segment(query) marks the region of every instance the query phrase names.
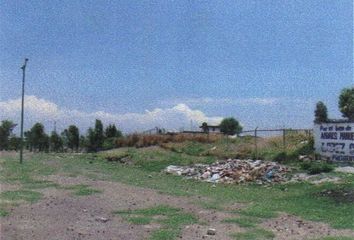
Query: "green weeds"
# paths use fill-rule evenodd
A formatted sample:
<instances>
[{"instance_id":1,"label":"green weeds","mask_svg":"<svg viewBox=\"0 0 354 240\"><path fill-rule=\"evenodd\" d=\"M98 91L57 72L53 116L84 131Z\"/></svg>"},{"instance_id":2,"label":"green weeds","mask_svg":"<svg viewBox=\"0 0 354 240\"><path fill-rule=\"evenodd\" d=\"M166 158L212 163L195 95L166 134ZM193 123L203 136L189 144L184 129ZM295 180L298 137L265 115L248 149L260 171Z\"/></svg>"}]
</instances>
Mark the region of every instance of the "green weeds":
<instances>
[{"instance_id":1,"label":"green weeds","mask_svg":"<svg viewBox=\"0 0 354 240\"><path fill-rule=\"evenodd\" d=\"M180 233L183 226L186 225L192 224L197 222L197 220L192 214L186 213L179 209L164 205L143 209L134 210L126 211L116 211L115 213L120 215L126 220L134 224L142 224L144 225L152 223L156 223L162 226L158 229L153 231L150 237L151 240L165 240L176 239Z\"/></svg>"},{"instance_id":2,"label":"green weeds","mask_svg":"<svg viewBox=\"0 0 354 240\"><path fill-rule=\"evenodd\" d=\"M235 239L240 240L263 240L274 239L275 236L273 232L262 229L256 228L258 229L252 229L246 232L238 233L232 235Z\"/></svg>"},{"instance_id":3,"label":"green weeds","mask_svg":"<svg viewBox=\"0 0 354 240\"><path fill-rule=\"evenodd\" d=\"M6 191L1 193L0 195L0 199L12 202L25 201L33 203L37 201L41 198L42 194L38 192L27 190L17 190L15 191Z\"/></svg>"},{"instance_id":4,"label":"green weeds","mask_svg":"<svg viewBox=\"0 0 354 240\"><path fill-rule=\"evenodd\" d=\"M237 218L233 218L225 219L221 222L228 223L234 223L240 226L241 227L249 228L253 228L257 226L257 224L261 222L261 220L256 218L244 217L241 217Z\"/></svg>"},{"instance_id":5,"label":"green weeds","mask_svg":"<svg viewBox=\"0 0 354 240\"><path fill-rule=\"evenodd\" d=\"M103 191L96 189L92 188L91 189L89 185L81 184L77 185L74 185L62 187L60 188L67 190L73 190L72 194L79 196L84 196L91 195L96 193L100 193Z\"/></svg>"},{"instance_id":6,"label":"green weeds","mask_svg":"<svg viewBox=\"0 0 354 240\"><path fill-rule=\"evenodd\" d=\"M352 218L354 211L353 205L348 203L337 204L327 197L315 194L324 190L354 187L354 176L349 174L345 175L339 175L343 180L340 184L330 183L315 185L307 183L296 183L281 185L262 186L249 184L245 185L234 185L218 184L214 188L212 184L193 180L189 180L176 176L167 175L159 171L170 164L178 165L210 161L209 157L187 155L183 153L173 152L154 147L146 149L124 149L131 157L133 165L126 165L106 161L100 154L96 156L91 154L63 154L59 155L47 154L34 155L32 159L26 159L22 167L12 159L8 158L0 162L1 168L0 181L8 183L20 183L24 186L29 179L36 179L35 177L51 173L64 174L74 173L112 181L120 182L132 185L154 189L165 194L207 197L211 203L216 202L221 206L214 206L201 199L200 203L208 208L224 206L235 203L245 203L246 207L238 212L245 217L269 218L277 216L278 211L296 215L308 220L320 221L328 223L333 227L354 229ZM33 184L32 188L50 186L49 182ZM85 189L78 194L91 194L93 191ZM36 170L37 166L41 170Z\"/></svg>"},{"instance_id":7,"label":"green weeds","mask_svg":"<svg viewBox=\"0 0 354 240\"><path fill-rule=\"evenodd\" d=\"M4 217L8 215L9 213L4 209L0 208L0 217Z\"/></svg>"}]
</instances>

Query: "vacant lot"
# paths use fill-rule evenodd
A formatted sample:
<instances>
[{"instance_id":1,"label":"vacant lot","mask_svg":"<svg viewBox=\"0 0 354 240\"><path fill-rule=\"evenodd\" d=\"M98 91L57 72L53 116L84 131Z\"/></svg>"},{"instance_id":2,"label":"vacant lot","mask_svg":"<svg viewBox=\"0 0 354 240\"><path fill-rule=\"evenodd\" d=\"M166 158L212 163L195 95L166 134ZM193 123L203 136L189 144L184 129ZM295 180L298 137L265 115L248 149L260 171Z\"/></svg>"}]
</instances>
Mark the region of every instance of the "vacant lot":
<instances>
[{"instance_id":1,"label":"vacant lot","mask_svg":"<svg viewBox=\"0 0 354 240\"><path fill-rule=\"evenodd\" d=\"M354 205L352 201L340 201L354 189L354 176L350 174L327 173L341 178L340 183L324 183L316 185L304 182L275 185L229 185L205 183L164 174L161 170L169 164L184 165L196 163L209 163L215 161L218 157L211 154L203 154L206 150L199 144L185 149L181 145L172 146L141 148L125 148L97 154L36 154L26 155L24 164L20 165L15 154L3 153L0 158L0 178L1 184L0 203L1 239L163 239L327 239L354 239ZM106 161L106 156L123 161Z\"/></svg>"}]
</instances>

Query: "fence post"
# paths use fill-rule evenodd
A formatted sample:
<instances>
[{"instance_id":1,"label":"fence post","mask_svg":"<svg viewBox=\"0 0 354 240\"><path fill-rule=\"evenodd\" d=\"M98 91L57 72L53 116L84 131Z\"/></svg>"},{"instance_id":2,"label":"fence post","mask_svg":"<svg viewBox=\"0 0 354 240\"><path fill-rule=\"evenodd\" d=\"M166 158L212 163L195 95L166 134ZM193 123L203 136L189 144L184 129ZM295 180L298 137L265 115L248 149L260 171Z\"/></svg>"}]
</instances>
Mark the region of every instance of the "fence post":
<instances>
[{"instance_id":1,"label":"fence post","mask_svg":"<svg viewBox=\"0 0 354 240\"><path fill-rule=\"evenodd\" d=\"M258 153L257 138L257 131L258 127L256 127L254 131L255 145L255 157L256 159L255 160L259 159L258 158Z\"/></svg>"},{"instance_id":2,"label":"fence post","mask_svg":"<svg viewBox=\"0 0 354 240\"><path fill-rule=\"evenodd\" d=\"M283 149L284 153L286 149L286 131L287 130L283 129Z\"/></svg>"}]
</instances>

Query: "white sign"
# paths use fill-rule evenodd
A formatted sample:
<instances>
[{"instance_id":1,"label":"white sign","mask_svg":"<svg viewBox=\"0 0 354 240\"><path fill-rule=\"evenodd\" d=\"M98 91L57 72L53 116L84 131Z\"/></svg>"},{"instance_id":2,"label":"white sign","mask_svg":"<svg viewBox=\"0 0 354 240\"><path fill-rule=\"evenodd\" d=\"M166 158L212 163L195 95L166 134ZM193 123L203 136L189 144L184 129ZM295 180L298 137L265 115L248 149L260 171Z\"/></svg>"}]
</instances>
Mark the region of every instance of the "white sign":
<instances>
[{"instance_id":1,"label":"white sign","mask_svg":"<svg viewBox=\"0 0 354 240\"><path fill-rule=\"evenodd\" d=\"M315 148L316 152L322 156L328 157L330 160L335 161L354 162L354 122L349 123L329 123L315 124L314 128Z\"/></svg>"}]
</instances>

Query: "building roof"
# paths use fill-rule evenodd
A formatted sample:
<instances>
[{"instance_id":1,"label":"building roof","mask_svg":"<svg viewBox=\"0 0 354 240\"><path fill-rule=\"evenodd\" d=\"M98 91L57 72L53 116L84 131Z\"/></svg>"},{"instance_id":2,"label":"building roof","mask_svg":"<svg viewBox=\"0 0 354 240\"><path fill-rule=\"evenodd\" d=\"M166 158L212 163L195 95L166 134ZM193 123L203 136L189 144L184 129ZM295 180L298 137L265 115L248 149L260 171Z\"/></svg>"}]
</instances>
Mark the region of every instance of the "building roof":
<instances>
[{"instance_id":1,"label":"building roof","mask_svg":"<svg viewBox=\"0 0 354 240\"><path fill-rule=\"evenodd\" d=\"M220 128L220 126L218 125L207 125L208 128ZM203 126L198 127L201 128L203 128Z\"/></svg>"},{"instance_id":2,"label":"building roof","mask_svg":"<svg viewBox=\"0 0 354 240\"><path fill-rule=\"evenodd\" d=\"M354 120L344 119L329 119L325 122L319 123L316 124L334 123L354 123Z\"/></svg>"}]
</instances>

